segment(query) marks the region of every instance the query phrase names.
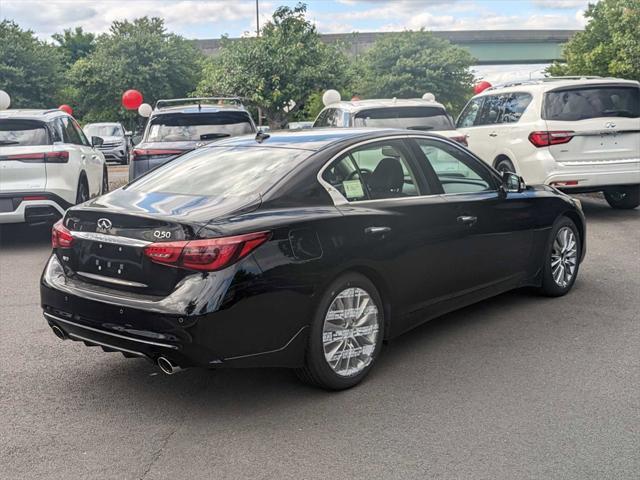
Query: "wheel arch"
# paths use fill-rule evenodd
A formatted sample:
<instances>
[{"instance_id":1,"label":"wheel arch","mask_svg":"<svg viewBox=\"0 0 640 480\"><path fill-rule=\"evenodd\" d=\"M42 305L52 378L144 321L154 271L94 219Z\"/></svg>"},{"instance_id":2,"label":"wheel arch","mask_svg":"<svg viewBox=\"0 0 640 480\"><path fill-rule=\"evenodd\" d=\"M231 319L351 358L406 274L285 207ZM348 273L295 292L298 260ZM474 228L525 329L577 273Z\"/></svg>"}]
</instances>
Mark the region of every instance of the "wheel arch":
<instances>
[{"instance_id":1,"label":"wheel arch","mask_svg":"<svg viewBox=\"0 0 640 480\"><path fill-rule=\"evenodd\" d=\"M571 210L567 210L561 214L558 218L560 218L563 216L568 218L572 220L578 230L579 235L580 239L580 244L582 252L584 252L585 240L586 230L585 225L583 220L577 212Z\"/></svg>"}]
</instances>

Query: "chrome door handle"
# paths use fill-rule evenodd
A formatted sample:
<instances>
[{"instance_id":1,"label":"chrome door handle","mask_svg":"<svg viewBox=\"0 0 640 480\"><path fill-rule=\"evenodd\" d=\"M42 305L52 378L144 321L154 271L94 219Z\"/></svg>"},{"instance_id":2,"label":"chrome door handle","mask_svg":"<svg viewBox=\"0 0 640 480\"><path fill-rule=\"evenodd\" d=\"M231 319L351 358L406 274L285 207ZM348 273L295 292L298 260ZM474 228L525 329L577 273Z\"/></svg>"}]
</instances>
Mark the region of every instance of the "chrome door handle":
<instances>
[{"instance_id":1,"label":"chrome door handle","mask_svg":"<svg viewBox=\"0 0 640 480\"><path fill-rule=\"evenodd\" d=\"M85 160L86 159L86 155L84 154L81 155L81 160Z\"/></svg>"},{"instance_id":2,"label":"chrome door handle","mask_svg":"<svg viewBox=\"0 0 640 480\"><path fill-rule=\"evenodd\" d=\"M494 132L493 132L488 135L491 137L496 137L498 134Z\"/></svg>"},{"instance_id":3,"label":"chrome door handle","mask_svg":"<svg viewBox=\"0 0 640 480\"><path fill-rule=\"evenodd\" d=\"M457 217L457 221L462 224L471 226L477 222L477 217L475 216L463 215Z\"/></svg>"},{"instance_id":4,"label":"chrome door handle","mask_svg":"<svg viewBox=\"0 0 640 480\"><path fill-rule=\"evenodd\" d=\"M94 160L98 159L98 156L96 155L92 155L92 157L90 157Z\"/></svg>"},{"instance_id":5,"label":"chrome door handle","mask_svg":"<svg viewBox=\"0 0 640 480\"><path fill-rule=\"evenodd\" d=\"M364 229L365 234L373 236L382 235L383 235L390 232L392 228L385 226L371 226L373 227L368 227Z\"/></svg>"}]
</instances>

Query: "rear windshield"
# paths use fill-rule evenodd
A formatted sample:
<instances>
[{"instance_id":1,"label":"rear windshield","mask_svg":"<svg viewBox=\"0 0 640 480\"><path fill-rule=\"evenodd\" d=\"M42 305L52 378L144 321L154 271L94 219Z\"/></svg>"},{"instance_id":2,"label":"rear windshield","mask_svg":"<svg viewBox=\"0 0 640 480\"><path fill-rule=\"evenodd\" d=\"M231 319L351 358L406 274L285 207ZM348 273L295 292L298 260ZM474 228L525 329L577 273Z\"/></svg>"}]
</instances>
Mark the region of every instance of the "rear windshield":
<instances>
[{"instance_id":1,"label":"rear windshield","mask_svg":"<svg viewBox=\"0 0 640 480\"><path fill-rule=\"evenodd\" d=\"M548 92L545 97L544 114L544 119L549 120L570 121L606 117L615 117L638 118L640 114L640 88L636 87L598 87L567 89Z\"/></svg>"},{"instance_id":2,"label":"rear windshield","mask_svg":"<svg viewBox=\"0 0 640 480\"><path fill-rule=\"evenodd\" d=\"M204 140L214 140L220 138L235 136L252 133L253 129L249 115L245 112L233 112L164 114L151 118L147 142L199 141Z\"/></svg>"},{"instance_id":3,"label":"rear windshield","mask_svg":"<svg viewBox=\"0 0 640 480\"><path fill-rule=\"evenodd\" d=\"M49 145L50 141L48 133L43 122L27 120L13 120L2 119L0 122L0 146L28 146Z\"/></svg>"},{"instance_id":4,"label":"rear windshield","mask_svg":"<svg viewBox=\"0 0 640 480\"><path fill-rule=\"evenodd\" d=\"M354 126L359 127L377 127L422 130L451 130L455 129L451 118L444 109L436 107L396 107L392 108L382 108L365 110L358 112L355 116Z\"/></svg>"},{"instance_id":5,"label":"rear windshield","mask_svg":"<svg viewBox=\"0 0 640 480\"><path fill-rule=\"evenodd\" d=\"M124 136L124 131L120 125L104 125L90 124L85 126L84 130L85 134L89 137L94 136L104 137L115 136Z\"/></svg>"},{"instance_id":6,"label":"rear windshield","mask_svg":"<svg viewBox=\"0 0 640 480\"><path fill-rule=\"evenodd\" d=\"M261 147L205 147L188 153L142 177L125 188L129 190L148 193L155 192L203 196L236 196L263 193L312 153L311 151L283 148Z\"/></svg>"}]
</instances>

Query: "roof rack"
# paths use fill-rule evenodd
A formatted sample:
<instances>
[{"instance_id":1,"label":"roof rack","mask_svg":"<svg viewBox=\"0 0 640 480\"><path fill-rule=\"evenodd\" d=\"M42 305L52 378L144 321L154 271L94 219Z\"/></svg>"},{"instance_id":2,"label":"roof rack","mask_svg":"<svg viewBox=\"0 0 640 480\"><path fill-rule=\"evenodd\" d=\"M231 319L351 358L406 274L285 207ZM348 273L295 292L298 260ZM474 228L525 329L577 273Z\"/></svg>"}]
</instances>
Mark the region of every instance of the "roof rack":
<instances>
[{"instance_id":1,"label":"roof rack","mask_svg":"<svg viewBox=\"0 0 640 480\"><path fill-rule=\"evenodd\" d=\"M485 91L493 90L501 88L505 88L524 85L533 85L545 83L550 82L568 80L582 80L599 79L604 78L599 76L557 76L553 77L546 77L534 79L518 80L511 81L495 85L486 89Z\"/></svg>"},{"instance_id":2,"label":"roof rack","mask_svg":"<svg viewBox=\"0 0 640 480\"><path fill-rule=\"evenodd\" d=\"M196 105L200 108L202 104L220 104L224 105L226 104L239 106L243 106L242 101L239 97L196 97L194 98L164 99L157 100L154 108L157 110L162 108L166 108L174 106L187 105Z\"/></svg>"}]
</instances>

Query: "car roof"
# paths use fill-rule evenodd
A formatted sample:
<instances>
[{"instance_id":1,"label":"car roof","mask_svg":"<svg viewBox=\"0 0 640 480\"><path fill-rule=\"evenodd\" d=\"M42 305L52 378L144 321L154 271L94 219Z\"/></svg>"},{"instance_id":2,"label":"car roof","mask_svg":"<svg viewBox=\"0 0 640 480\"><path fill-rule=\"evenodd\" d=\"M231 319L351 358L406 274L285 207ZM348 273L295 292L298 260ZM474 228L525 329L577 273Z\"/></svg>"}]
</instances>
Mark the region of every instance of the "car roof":
<instances>
[{"instance_id":1,"label":"car roof","mask_svg":"<svg viewBox=\"0 0 640 480\"><path fill-rule=\"evenodd\" d=\"M285 130L269 132L264 140L259 141L257 135L244 135L215 142L201 148L212 148L232 146L247 147L254 147L259 146L298 149L303 150L317 151L337 142L354 139L373 139L395 134L400 135L412 135L440 137L436 134L425 134L421 132L387 128L315 128L311 129L289 131Z\"/></svg>"},{"instance_id":2,"label":"car roof","mask_svg":"<svg viewBox=\"0 0 640 480\"><path fill-rule=\"evenodd\" d=\"M474 97L481 97L494 94L518 92L542 93L562 88L581 86L589 86L608 85L615 84L623 86L640 86L640 82L631 80L607 77L551 77L543 79L515 81L490 87Z\"/></svg>"},{"instance_id":3,"label":"car roof","mask_svg":"<svg viewBox=\"0 0 640 480\"><path fill-rule=\"evenodd\" d=\"M93 122L85 124L85 127L90 125L93 126L118 126L122 125L118 122Z\"/></svg>"},{"instance_id":4,"label":"car roof","mask_svg":"<svg viewBox=\"0 0 640 480\"><path fill-rule=\"evenodd\" d=\"M371 99L352 101L342 101L331 104L324 108L339 108L354 113L364 110L379 108L410 107L433 107L445 109L444 105L440 103L419 98L409 99L403 99L394 98L390 99Z\"/></svg>"},{"instance_id":5,"label":"car roof","mask_svg":"<svg viewBox=\"0 0 640 480\"><path fill-rule=\"evenodd\" d=\"M45 121L60 116L69 116L68 114L58 109L9 109L7 110L0 110L0 119L13 118L19 119L38 120Z\"/></svg>"},{"instance_id":6,"label":"car roof","mask_svg":"<svg viewBox=\"0 0 640 480\"><path fill-rule=\"evenodd\" d=\"M231 111L246 112L247 110L241 105L230 105L226 104L216 105L208 105L204 104L198 105L191 104L193 105L183 105L163 107L156 109L152 112L152 116L157 116L165 114L186 113L192 114L193 113L214 113L224 111Z\"/></svg>"}]
</instances>

